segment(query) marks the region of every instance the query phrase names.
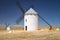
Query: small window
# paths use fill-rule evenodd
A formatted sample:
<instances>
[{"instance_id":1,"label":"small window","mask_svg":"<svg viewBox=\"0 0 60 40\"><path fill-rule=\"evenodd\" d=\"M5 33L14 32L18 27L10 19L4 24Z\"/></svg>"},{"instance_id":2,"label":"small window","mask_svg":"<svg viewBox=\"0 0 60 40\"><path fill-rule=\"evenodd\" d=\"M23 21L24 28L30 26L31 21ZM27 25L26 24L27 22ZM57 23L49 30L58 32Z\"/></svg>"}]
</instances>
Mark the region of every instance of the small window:
<instances>
[{"instance_id":1,"label":"small window","mask_svg":"<svg viewBox=\"0 0 60 40\"><path fill-rule=\"evenodd\" d=\"M27 18L26 21L27 23Z\"/></svg>"}]
</instances>

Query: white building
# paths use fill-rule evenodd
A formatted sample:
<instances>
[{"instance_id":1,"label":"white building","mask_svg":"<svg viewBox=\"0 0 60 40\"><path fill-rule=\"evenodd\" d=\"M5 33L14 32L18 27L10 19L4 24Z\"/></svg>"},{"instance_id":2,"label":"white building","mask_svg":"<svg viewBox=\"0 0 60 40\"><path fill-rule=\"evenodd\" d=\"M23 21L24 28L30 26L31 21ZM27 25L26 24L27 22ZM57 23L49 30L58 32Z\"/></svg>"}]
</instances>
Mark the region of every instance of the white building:
<instances>
[{"instance_id":1,"label":"white building","mask_svg":"<svg viewBox=\"0 0 60 40\"><path fill-rule=\"evenodd\" d=\"M7 31L10 31L11 30L11 26L10 25L7 27Z\"/></svg>"},{"instance_id":2,"label":"white building","mask_svg":"<svg viewBox=\"0 0 60 40\"><path fill-rule=\"evenodd\" d=\"M38 13L34 10L31 8L25 13L24 18L24 30L31 31L33 31L38 30Z\"/></svg>"}]
</instances>

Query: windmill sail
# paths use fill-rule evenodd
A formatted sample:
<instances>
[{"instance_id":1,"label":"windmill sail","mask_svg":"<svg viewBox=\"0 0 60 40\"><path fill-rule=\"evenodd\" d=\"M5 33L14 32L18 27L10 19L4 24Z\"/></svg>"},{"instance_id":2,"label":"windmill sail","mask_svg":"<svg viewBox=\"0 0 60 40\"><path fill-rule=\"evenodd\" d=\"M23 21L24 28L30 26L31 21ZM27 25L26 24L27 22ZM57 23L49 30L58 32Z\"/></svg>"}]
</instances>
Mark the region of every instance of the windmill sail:
<instances>
[{"instance_id":1,"label":"windmill sail","mask_svg":"<svg viewBox=\"0 0 60 40\"><path fill-rule=\"evenodd\" d=\"M18 1L19 0L16 0L16 3L20 10L21 10L22 14L20 17L19 15L19 17L16 21L17 24L19 24L19 23L24 17L24 13L25 13L21 5Z\"/></svg>"},{"instance_id":2,"label":"windmill sail","mask_svg":"<svg viewBox=\"0 0 60 40\"><path fill-rule=\"evenodd\" d=\"M50 28L48 29L51 30L52 28L52 27L44 18L39 15L38 15L45 23L49 25Z\"/></svg>"},{"instance_id":3,"label":"windmill sail","mask_svg":"<svg viewBox=\"0 0 60 40\"><path fill-rule=\"evenodd\" d=\"M24 14L25 13L21 5L18 1L18 0L16 2L16 3L19 8L22 12Z\"/></svg>"},{"instance_id":4,"label":"windmill sail","mask_svg":"<svg viewBox=\"0 0 60 40\"><path fill-rule=\"evenodd\" d=\"M24 18L23 14L22 16L18 16L20 17L16 20L16 24L20 24L18 23Z\"/></svg>"}]
</instances>

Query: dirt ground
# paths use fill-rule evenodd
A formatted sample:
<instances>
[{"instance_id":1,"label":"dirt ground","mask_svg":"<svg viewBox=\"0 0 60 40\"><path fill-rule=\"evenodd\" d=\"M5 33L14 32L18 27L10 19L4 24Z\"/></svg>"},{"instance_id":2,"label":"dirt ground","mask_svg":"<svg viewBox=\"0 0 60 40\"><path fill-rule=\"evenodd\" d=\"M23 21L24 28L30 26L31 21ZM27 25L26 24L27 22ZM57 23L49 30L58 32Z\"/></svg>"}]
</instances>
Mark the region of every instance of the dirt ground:
<instances>
[{"instance_id":1,"label":"dirt ground","mask_svg":"<svg viewBox=\"0 0 60 40\"><path fill-rule=\"evenodd\" d=\"M0 40L60 40L60 31L49 31L41 29L42 30L36 31L29 31L17 30L12 30L11 32L5 31L0 31Z\"/></svg>"}]
</instances>

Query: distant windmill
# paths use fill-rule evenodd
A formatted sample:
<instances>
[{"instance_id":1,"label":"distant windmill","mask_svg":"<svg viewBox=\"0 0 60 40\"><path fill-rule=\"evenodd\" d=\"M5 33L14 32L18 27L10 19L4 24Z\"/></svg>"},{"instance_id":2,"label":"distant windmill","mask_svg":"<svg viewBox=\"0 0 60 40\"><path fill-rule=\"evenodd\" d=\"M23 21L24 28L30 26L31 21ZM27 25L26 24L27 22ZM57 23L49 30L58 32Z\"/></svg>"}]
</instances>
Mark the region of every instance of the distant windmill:
<instances>
[{"instance_id":1,"label":"distant windmill","mask_svg":"<svg viewBox=\"0 0 60 40\"><path fill-rule=\"evenodd\" d=\"M4 28L8 31L12 30L11 29L11 28L10 24L5 23L6 28Z\"/></svg>"},{"instance_id":2,"label":"distant windmill","mask_svg":"<svg viewBox=\"0 0 60 40\"><path fill-rule=\"evenodd\" d=\"M16 21L16 22L18 25L20 21L24 18L25 12L22 7L20 3L17 1L17 4L19 8L22 12L22 16L19 17ZM53 29L52 28L52 26L42 17L38 14L39 18L41 18L45 23L49 25L49 30ZM31 8L33 7L32 5Z\"/></svg>"}]
</instances>

